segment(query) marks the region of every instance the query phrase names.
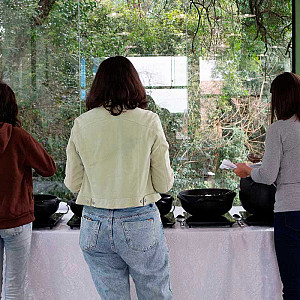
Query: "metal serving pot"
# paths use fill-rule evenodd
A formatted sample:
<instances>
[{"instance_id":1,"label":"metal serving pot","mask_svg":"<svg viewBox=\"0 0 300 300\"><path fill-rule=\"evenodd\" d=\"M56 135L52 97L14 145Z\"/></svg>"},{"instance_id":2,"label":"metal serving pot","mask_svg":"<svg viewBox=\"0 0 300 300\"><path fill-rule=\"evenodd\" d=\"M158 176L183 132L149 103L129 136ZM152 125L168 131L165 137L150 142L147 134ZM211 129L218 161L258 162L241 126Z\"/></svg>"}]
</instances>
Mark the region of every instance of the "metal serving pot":
<instances>
[{"instance_id":1,"label":"metal serving pot","mask_svg":"<svg viewBox=\"0 0 300 300\"><path fill-rule=\"evenodd\" d=\"M61 201L58 197L53 195L47 194L35 194L33 195L34 199L34 215L36 219L47 219L58 210L59 204Z\"/></svg>"},{"instance_id":2,"label":"metal serving pot","mask_svg":"<svg viewBox=\"0 0 300 300\"><path fill-rule=\"evenodd\" d=\"M245 210L252 214L257 215L267 214L269 215L273 213L275 200L276 187L273 185L269 185L257 183L253 181L251 177L247 177L245 178L241 178L240 182L240 186L239 197L242 205Z\"/></svg>"},{"instance_id":3,"label":"metal serving pot","mask_svg":"<svg viewBox=\"0 0 300 300\"><path fill-rule=\"evenodd\" d=\"M70 199L72 200L68 200L67 203L70 206L71 210L74 214L75 215L79 217L81 217L82 216L83 206L84 205L76 204L76 200L74 199Z\"/></svg>"},{"instance_id":4,"label":"metal serving pot","mask_svg":"<svg viewBox=\"0 0 300 300\"><path fill-rule=\"evenodd\" d=\"M172 207L172 204L174 199L171 195L167 194L161 193L161 199L156 202L156 204L159 210L161 216L163 216L167 214L171 211Z\"/></svg>"},{"instance_id":5,"label":"metal serving pot","mask_svg":"<svg viewBox=\"0 0 300 300\"><path fill-rule=\"evenodd\" d=\"M184 210L190 214L198 216L203 215L222 215L226 213L231 209L234 198L236 194L234 191L226 189L193 189L191 190L186 190L179 193L178 197Z\"/></svg>"}]
</instances>

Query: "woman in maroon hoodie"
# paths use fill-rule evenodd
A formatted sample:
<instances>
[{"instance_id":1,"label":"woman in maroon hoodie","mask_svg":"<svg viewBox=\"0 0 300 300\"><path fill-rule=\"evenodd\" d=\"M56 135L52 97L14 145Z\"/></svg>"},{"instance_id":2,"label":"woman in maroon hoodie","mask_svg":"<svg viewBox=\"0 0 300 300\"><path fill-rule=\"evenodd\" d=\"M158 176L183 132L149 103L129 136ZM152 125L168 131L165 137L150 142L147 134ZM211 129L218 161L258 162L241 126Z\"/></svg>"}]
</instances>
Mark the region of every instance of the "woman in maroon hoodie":
<instances>
[{"instance_id":1,"label":"woman in maroon hoodie","mask_svg":"<svg viewBox=\"0 0 300 300\"><path fill-rule=\"evenodd\" d=\"M34 218L33 186L32 179L32 167L39 174L46 177L52 176L55 172L56 168L52 159L42 146L28 133L20 127L20 122L18 119L18 108L14 92L7 84L0 82L0 293L2 288L2 281L4 250L6 255L6 267L4 279L4 299L24 300L24 282L31 241L32 225Z\"/></svg>"}]
</instances>

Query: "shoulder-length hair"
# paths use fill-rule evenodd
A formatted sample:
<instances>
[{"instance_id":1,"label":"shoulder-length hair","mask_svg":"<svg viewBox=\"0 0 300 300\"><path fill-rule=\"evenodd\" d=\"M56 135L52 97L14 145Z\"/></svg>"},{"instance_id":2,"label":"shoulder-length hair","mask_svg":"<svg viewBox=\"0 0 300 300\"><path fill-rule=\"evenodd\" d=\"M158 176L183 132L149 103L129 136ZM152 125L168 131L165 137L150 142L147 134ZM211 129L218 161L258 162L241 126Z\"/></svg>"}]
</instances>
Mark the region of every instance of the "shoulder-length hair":
<instances>
[{"instance_id":1,"label":"shoulder-length hair","mask_svg":"<svg viewBox=\"0 0 300 300\"><path fill-rule=\"evenodd\" d=\"M1 81L0 82L0 122L12 124L10 125L17 127L21 127L21 123L19 119L18 118L18 112L19 112L17 103L15 95L12 89L5 83Z\"/></svg>"},{"instance_id":2,"label":"shoulder-length hair","mask_svg":"<svg viewBox=\"0 0 300 300\"><path fill-rule=\"evenodd\" d=\"M300 122L300 76L291 72L284 72L276 77L271 84L270 92L272 93L271 100L271 122L272 124L276 115L278 120L285 120L290 118L295 114Z\"/></svg>"},{"instance_id":3,"label":"shoulder-length hair","mask_svg":"<svg viewBox=\"0 0 300 300\"><path fill-rule=\"evenodd\" d=\"M147 108L147 102L145 89L141 82L138 74L132 63L126 58L122 56L115 56L104 60L99 67L86 100L86 107L88 111L96 107L103 107L113 115L116 116L120 115L124 110L129 110L134 109L137 107L145 109Z\"/></svg>"}]
</instances>

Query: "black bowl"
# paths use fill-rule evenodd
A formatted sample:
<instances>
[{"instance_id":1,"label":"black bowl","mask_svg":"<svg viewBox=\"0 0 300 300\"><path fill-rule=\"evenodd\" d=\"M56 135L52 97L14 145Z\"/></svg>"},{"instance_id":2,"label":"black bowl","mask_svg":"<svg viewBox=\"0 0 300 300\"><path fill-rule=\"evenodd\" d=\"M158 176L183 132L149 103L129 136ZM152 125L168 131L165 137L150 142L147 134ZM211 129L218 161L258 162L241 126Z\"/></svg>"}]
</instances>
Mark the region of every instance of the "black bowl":
<instances>
[{"instance_id":1,"label":"black bowl","mask_svg":"<svg viewBox=\"0 0 300 300\"><path fill-rule=\"evenodd\" d=\"M161 199L156 202L156 204L159 210L161 216L163 216L167 214L171 211L172 207L172 203L174 199L171 195L167 194L161 193Z\"/></svg>"},{"instance_id":2,"label":"black bowl","mask_svg":"<svg viewBox=\"0 0 300 300\"><path fill-rule=\"evenodd\" d=\"M47 219L58 210L59 204L61 200L57 197L53 195L47 194L35 194L33 195L34 199L34 215L36 219Z\"/></svg>"},{"instance_id":3,"label":"black bowl","mask_svg":"<svg viewBox=\"0 0 300 300\"><path fill-rule=\"evenodd\" d=\"M275 200L276 187L273 185L269 185L257 183L253 181L251 177L241 178L240 182L240 186L239 197L242 205L245 210L252 214L257 215L270 215L273 213Z\"/></svg>"},{"instance_id":4,"label":"black bowl","mask_svg":"<svg viewBox=\"0 0 300 300\"><path fill-rule=\"evenodd\" d=\"M178 197L184 210L190 214L198 216L205 215L212 215L217 216L222 215L226 213L231 209L234 198L237 195L234 191L226 189L194 189L192 190L186 190L179 193Z\"/></svg>"},{"instance_id":5,"label":"black bowl","mask_svg":"<svg viewBox=\"0 0 300 300\"><path fill-rule=\"evenodd\" d=\"M71 210L74 214L75 215L79 217L81 217L82 216L83 206L84 205L76 204L76 200L74 199L70 199L72 200L68 200L67 203L70 206Z\"/></svg>"}]
</instances>

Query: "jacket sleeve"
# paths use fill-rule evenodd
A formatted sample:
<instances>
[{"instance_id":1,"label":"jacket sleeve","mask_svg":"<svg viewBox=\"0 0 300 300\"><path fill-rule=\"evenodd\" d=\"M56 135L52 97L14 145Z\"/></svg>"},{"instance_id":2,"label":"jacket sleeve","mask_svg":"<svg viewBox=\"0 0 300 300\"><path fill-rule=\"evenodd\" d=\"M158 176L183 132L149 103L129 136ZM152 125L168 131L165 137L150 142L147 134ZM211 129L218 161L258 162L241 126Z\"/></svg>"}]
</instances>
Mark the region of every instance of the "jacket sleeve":
<instances>
[{"instance_id":1,"label":"jacket sleeve","mask_svg":"<svg viewBox=\"0 0 300 300\"><path fill-rule=\"evenodd\" d=\"M70 138L66 150L67 158L65 176L64 183L67 188L72 192L77 194L80 190L82 183L84 172L84 167L76 147L75 128L76 124L74 124L73 129L72 127Z\"/></svg>"},{"instance_id":2,"label":"jacket sleeve","mask_svg":"<svg viewBox=\"0 0 300 300\"><path fill-rule=\"evenodd\" d=\"M150 169L153 187L159 193L164 193L170 190L173 185L174 181L174 174L172 169L170 165L169 152L169 146L166 140L161 123L158 116L155 115L154 125L155 137L154 143L151 150L150 159Z\"/></svg>"},{"instance_id":3,"label":"jacket sleeve","mask_svg":"<svg viewBox=\"0 0 300 300\"><path fill-rule=\"evenodd\" d=\"M40 175L44 177L49 177L55 174L56 168L55 164L52 158L42 146L42 145L35 140L29 133L27 137L25 144L25 165L34 169Z\"/></svg>"},{"instance_id":4,"label":"jacket sleeve","mask_svg":"<svg viewBox=\"0 0 300 300\"><path fill-rule=\"evenodd\" d=\"M273 184L276 180L278 175L283 154L281 136L281 132L279 127L275 121L269 128L266 135L265 150L261 166L258 168L253 168L251 172L251 177L255 182L269 185Z\"/></svg>"}]
</instances>

